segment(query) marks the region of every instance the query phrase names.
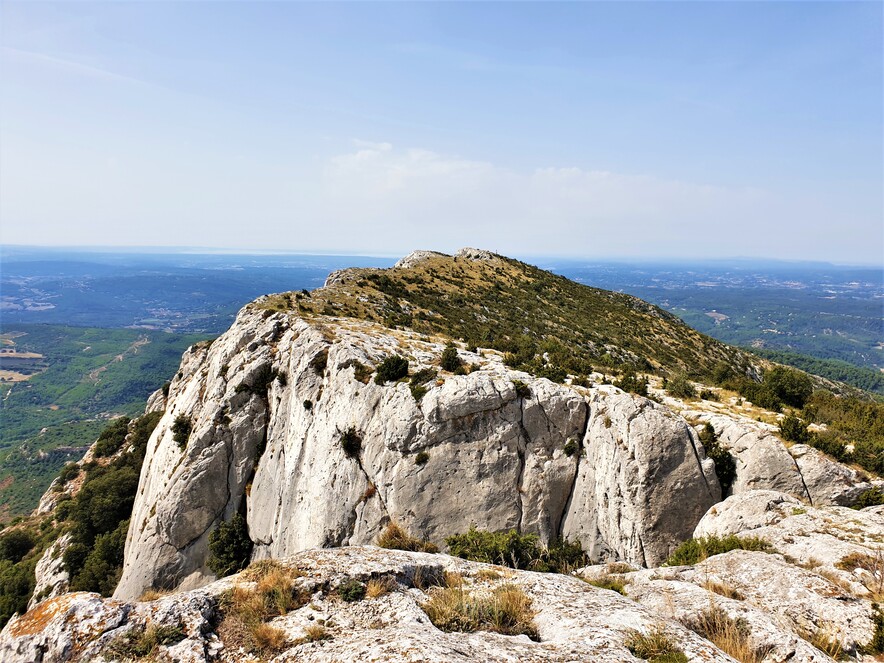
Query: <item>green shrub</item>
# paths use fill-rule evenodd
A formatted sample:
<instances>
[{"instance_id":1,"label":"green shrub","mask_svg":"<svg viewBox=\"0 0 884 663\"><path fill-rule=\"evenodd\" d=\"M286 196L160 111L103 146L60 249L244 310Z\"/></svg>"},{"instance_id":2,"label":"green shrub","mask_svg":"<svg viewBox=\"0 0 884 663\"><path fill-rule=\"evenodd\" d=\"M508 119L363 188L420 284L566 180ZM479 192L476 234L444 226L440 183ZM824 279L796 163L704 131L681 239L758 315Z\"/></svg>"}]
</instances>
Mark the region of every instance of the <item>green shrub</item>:
<instances>
[{"instance_id":1,"label":"green shrub","mask_svg":"<svg viewBox=\"0 0 884 663\"><path fill-rule=\"evenodd\" d=\"M174 440L183 451L186 447L187 443L192 430L192 424L190 419L186 416L182 414L176 417L171 428Z\"/></svg>"},{"instance_id":2,"label":"green shrub","mask_svg":"<svg viewBox=\"0 0 884 663\"><path fill-rule=\"evenodd\" d=\"M10 531L0 537L0 559L15 563L19 562L33 548L36 543L36 538L32 533L24 529L18 528Z\"/></svg>"},{"instance_id":3,"label":"green shrub","mask_svg":"<svg viewBox=\"0 0 884 663\"><path fill-rule=\"evenodd\" d=\"M322 377L324 374L327 367L328 355L328 349L326 348L317 353L310 361L309 365L316 375Z\"/></svg>"},{"instance_id":4,"label":"green shrub","mask_svg":"<svg viewBox=\"0 0 884 663\"><path fill-rule=\"evenodd\" d=\"M693 385L684 373L678 373L666 381L666 389L670 395L680 398L694 398L696 395L696 391Z\"/></svg>"},{"instance_id":5,"label":"green shrub","mask_svg":"<svg viewBox=\"0 0 884 663\"><path fill-rule=\"evenodd\" d=\"M545 572L567 572L587 563L587 558L579 542L572 543L565 541L555 542L546 547L541 544L537 535L531 534L522 535L514 530L495 532L490 532L472 527L468 532L451 536L445 539L451 555L478 562L498 564L518 569L524 569Z\"/></svg>"},{"instance_id":6,"label":"green shrub","mask_svg":"<svg viewBox=\"0 0 884 663\"><path fill-rule=\"evenodd\" d=\"M563 448L563 452L570 457L575 456L579 451L579 446L576 440L572 439L567 440Z\"/></svg>"},{"instance_id":7,"label":"green shrub","mask_svg":"<svg viewBox=\"0 0 884 663\"><path fill-rule=\"evenodd\" d=\"M339 596L346 602L357 602L364 598L366 592L366 588L364 584L355 579L349 579L339 585L337 589Z\"/></svg>"},{"instance_id":8,"label":"green shrub","mask_svg":"<svg viewBox=\"0 0 884 663\"><path fill-rule=\"evenodd\" d=\"M694 565L712 556L725 553L734 550L744 550L768 552L773 552L772 548L765 540L755 537L745 537L741 538L734 535L721 537L713 536L689 539L676 548L664 564L670 566Z\"/></svg>"},{"instance_id":9,"label":"green shrub","mask_svg":"<svg viewBox=\"0 0 884 663\"><path fill-rule=\"evenodd\" d=\"M311 411L312 411L313 407L313 403L311 400L307 399L303 401L303 406L306 410Z\"/></svg>"},{"instance_id":10,"label":"green shrub","mask_svg":"<svg viewBox=\"0 0 884 663\"><path fill-rule=\"evenodd\" d=\"M424 465L428 462L430 458L429 454L425 451L420 451L415 458L415 463L420 466Z\"/></svg>"},{"instance_id":11,"label":"green shrub","mask_svg":"<svg viewBox=\"0 0 884 663\"><path fill-rule=\"evenodd\" d=\"M376 384L382 385L388 382L399 380L407 376L409 363L407 359L398 355L394 355L384 359L378 367L375 379Z\"/></svg>"},{"instance_id":12,"label":"green shrub","mask_svg":"<svg viewBox=\"0 0 884 663\"><path fill-rule=\"evenodd\" d=\"M872 506L884 504L884 492L877 486L868 489L859 495L855 503L852 508L857 509L861 509Z\"/></svg>"},{"instance_id":13,"label":"green shrub","mask_svg":"<svg viewBox=\"0 0 884 663\"><path fill-rule=\"evenodd\" d=\"M361 450L362 439L354 427L350 427L341 433L340 438L341 446L346 456L353 458L357 458Z\"/></svg>"},{"instance_id":14,"label":"green shrub","mask_svg":"<svg viewBox=\"0 0 884 663\"><path fill-rule=\"evenodd\" d=\"M425 396L427 392L427 388L421 385L410 384L410 391L415 401L419 401Z\"/></svg>"},{"instance_id":15,"label":"green shrub","mask_svg":"<svg viewBox=\"0 0 884 663\"><path fill-rule=\"evenodd\" d=\"M699 434L699 438L705 449L707 457L713 460L716 472L722 491L722 497L729 494L736 476L736 461L729 451L720 444L717 434L711 424L707 422Z\"/></svg>"},{"instance_id":16,"label":"green shrub","mask_svg":"<svg viewBox=\"0 0 884 663\"><path fill-rule=\"evenodd\" d=\"M810 439L807 424L797 417L793 415L788 415L780 422L779 429L780 433L784 440L797 443L807 443Z\"/></svg>"},{"instance_id":17,"label":"green shrub","mask_svg":"<svg viewBox=\"0 0 884 663\"><path fill-rule=\"evenodd\" d=\"M442 369L453 373L462 367L463 363L458 354L457 349L454 344L449 342L446 346L442 353L440 361L440 365Z\"/></svg>"},{"instance_id":18,"label":"green shrub","mask_svg":"<svg viewBox=\"0 0 884 663\"><path fill-rule=\"evenodd\" d=\"M249 536L246 522L241 514L236 513L229 522L222 522L209 536L209 547L210 555L207 561L207 566L219 577L223 577L239 571L247 566L253 548L253 544Z\"/></svg>"},{"instance_id":19,"label":"green shrub","mask_svg":"<svg viewBox=\"0 0 884 663\"><path fill-rule=\"evenodd\" d=\"M429 368L425 368L420 370L413 374L410 380L410 384L415 385L423 385L433 380L438 376L437 371Z\"/></svg>"},{"instance_id":20,"label":"green shrub","mask_svg":"<svg viewBox=\"0 0 884 663\"><path fill-rule=\"evenodd\" d=\"M805 373L785 367L777 366L765 373L763 381L764 386L782 403L799 409L803 407L813 392L813 384L810 377Z\"/></svg>"},{"instance_id":21,"label":"green shrub","mask_svg":"<svg viewBox=\"0 0 884 663\"><path fill-rule=\"evenodd\" d=\"M516 393L518 397L526 399L531 398L531 391L527 384L519 380L513 380L513 385Z\"/></svg>"},{"instance_id":22,"label":"green shrub","mask_svg":"<svg viewBox=\"0 0 884 663\"><path fill-rule=\"evenodd\" d=\"M60 472L58 476L59 481L57 485L63 486L80 474L80 466L76 463L72 462L65 465Z\"/></svg>"},{"instance_id":23,"label":"green shrub","mask_svg":"<svg viewBox=\"0 0 884 663\"><path fill-rule=\"evenodd\" d=\"M110 456L117 452L123 445L128 431L128 427L130 420L126 417L121 417L116 419L101 432L96 443L94 448L96 457L105 457Z\"/></svg>"},{"instance_id":24,"label":"green shrub","mask_svg":"<svg viewBox=\"0 0 884 663\"><path fill-rule=\"evenodd\" d=\"M648 397L648 383L646 378L640 378L632 371L628 371L623 374L622 378L614 383L615 386L625 391L637 394L638 395Z\"/></svg>"}]
</instances>

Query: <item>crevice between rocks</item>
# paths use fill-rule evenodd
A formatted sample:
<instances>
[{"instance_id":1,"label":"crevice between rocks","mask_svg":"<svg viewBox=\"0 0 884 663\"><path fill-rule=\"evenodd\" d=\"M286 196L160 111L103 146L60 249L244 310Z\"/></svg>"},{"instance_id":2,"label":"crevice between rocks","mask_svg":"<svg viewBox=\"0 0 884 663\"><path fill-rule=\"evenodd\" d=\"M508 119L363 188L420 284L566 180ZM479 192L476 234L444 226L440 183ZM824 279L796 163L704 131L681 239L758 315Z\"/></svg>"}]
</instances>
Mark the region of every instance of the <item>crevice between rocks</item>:
<instances>
[{"instance_id":1,"label":"crevice between rocks","mask_svg":"<svg viewBox=\"0 0 884 663\"><path fill-rule=\"evenodd\" d=\"M591 406L585 399L583 405L585 412L584 422L580 436L580 444L573 476L569 487L568 494L559 517L556 534L560 541L564 538L564 527L565 519L570 509L580 470L580 464L586 450L586 440L591 418Z\"/></svg>"}]
</instances>

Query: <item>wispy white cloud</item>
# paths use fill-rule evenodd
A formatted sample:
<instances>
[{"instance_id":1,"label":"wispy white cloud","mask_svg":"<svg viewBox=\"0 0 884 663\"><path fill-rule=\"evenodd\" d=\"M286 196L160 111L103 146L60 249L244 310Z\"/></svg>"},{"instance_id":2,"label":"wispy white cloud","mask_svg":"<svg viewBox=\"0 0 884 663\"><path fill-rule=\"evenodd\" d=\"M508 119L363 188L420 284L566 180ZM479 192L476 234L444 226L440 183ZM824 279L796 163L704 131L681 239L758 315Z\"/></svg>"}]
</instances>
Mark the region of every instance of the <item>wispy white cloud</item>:
<instances>
[{"instance_id":1,"label":"wispy white cloud","mask_svg":"<svg viewBox=\"0 0 884 663\"><path fill-rule=\"evenodd\" d=\"M141 79L121 74L99 67L65 58L61 58L43 53L5 46L1 46L0 51L7 58L18 63L36 65L54 69L63 73L86 78L106 81L132 83L143 85L154 85Z\"/></svg>"},{"instance_id":2,"label":"wispy white cloud","mask_svg":"<svg viewBox=\"0 0 884 663\"><path fill-rule=\"evenodd\" d=\"M356 218L361 226L376 228L385 241L396 235L416 238L404 243L448 248L470 242L522 253L531 252L598 254L608 252L620 254L693 253L702 247L718 225L756 229L778 204L772 193L750 188L734 188L648 176L570 167L545 167L522 173L487 162L445 155L423 149L397 148L387 143L359 143L355 151L331 158L322 174L318 208L327 224L344 224ZM735 233L735 243L742 247L714 247L713 253L732 255L746 250L744 233Z\"/></svg>"}]
</instances>

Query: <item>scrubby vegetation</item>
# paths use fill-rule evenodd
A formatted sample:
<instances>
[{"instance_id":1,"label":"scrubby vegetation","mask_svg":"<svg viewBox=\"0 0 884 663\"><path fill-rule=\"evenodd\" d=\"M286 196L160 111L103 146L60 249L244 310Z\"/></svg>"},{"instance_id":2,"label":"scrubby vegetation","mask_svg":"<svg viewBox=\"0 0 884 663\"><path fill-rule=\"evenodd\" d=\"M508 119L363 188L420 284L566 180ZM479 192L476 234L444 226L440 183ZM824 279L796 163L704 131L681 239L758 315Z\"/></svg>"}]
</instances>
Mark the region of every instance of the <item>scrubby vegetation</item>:
<instances>
[{"instance_id":1,"label":"scrubby vegetation","mask_svg":"<svg viewBox=\"0 0 884 663\"><path fill-rule=\"evenodd\" d=\"M689 539L676 548L664 564L668 566L694 565L712 556L725 553L736 549L753 551L774 552L771 547L765 540L755 537L738 537L733 535L723 537L713 536Z\"/></svg>"},{"instance_id":2,"label":"scrubby vegetation","mask_svg":"<svg viewBox=\"0 0 884 663\"><path fill-rule=\"evenodd\" d=\"M884 475L884 404L853 397L839 397L825 391L816 391L806 402L802 411L802 418L808 422L824 424L827 430L813 433L807 443L843 461L854 462L869 471ZM854 448L851 452L849 444Z\"/></svg>"},{"instance_id":3,"label":"scrubby vegetation","mask_svg":"<svg viewBox=\"0 0 884 663\"><path fill-rule=\"evenodd\" d=\"M221 523L209 536L209 548L210 554L206 565L219 577L223 577L239 571L247 566L253 548L253 544L248 534L247 524L244 517L240 513L235 513L230 521Z\"/></svg>"},{"instance_id":4,"label":"scrubby vegetation","mask_svg":"<svg viewBox=\"0 0 884 663\"><path fill-rule=\"evenodd\" d=\"M272 618L285 614L306 604L310 595L297 587L296 580L301 574L296 570L287 568L272 560L255 563L244 572L244 579L254 581L255 587L237 586L221 595L220 604L222 618L218 627L218 634L229 648L241 647L253 654L268 659L280 653L290 644L284 632L266 623Z\"/></svg>"},{"instance_id":5,"label":"scrubby vegetation","mask_svg":"<svg viewBox=\"0 0 884 663\"><path fill-rule=\"evenodd\" d=\"M340 433L340 444L346 456L350 458L358 458L359 454L361 450L362 438L355 428L352 426Z\"/></svg>"},{"instance_id":6,"label":"scrubby vegetation","mask_svg":"<svg viewBox=\"0 0 884 663\"><path fill-rule=\"evenodd\" d=\"M95 445L94 452L95 456L100 458L110 456L117 452L123 444L128 432L129 418L125 417L121 417L116 419L101 432Z\"/></svg>"},{"instance_id":7,"label":"scrubby vegetation","mask_svg":"<svg viewBox=\"0 0 884 663\"><path fill-rule=\"evenodd\" d=\"M533 534L522 535L514 530L497 532L490 532L472 527L468 532L448 537L446 541L451 555L478 562L498 564L518 569L546 572L567 573L588 563L588 559L579 542L558 541L546 546L541 544L538 536Z\"/></svg>"},{"instance_id":8,"label":"scrubby vegetation","mask_svg":"<svg viewBox=\"0 0 884 663\"><path fill-rule=\"evenodd\" d=\"M394 355L384 359L378 367L375 382L380 385L390 382L394 382L407 377L409 364L407 359L398 355Z\"/></svg>"},{"instance_id":9,"label":"scrubby vegetation","mask_svg":"<svg viewBox=\"0 0 884 663\"><path fill-rule=\"evenodd\" d=\"M441 356L440 365L443 370L451 372L455 372L463 366L463 362L458 355L457 349L453 343L448 343Z\"/></svg>"},{"instance_id":10,"label":"scrubby vegetation","mask_svg":"<svg viewBox=\"0 0 884 663\"><path fill-rule=\"evenodd\" d=\"M366 594L366 586L362 583L355 579L351 578L339 585L337 589L338 594L343 601L348 602L354 602L362 600Z\"/></svg>"},{"instance_id":11,"label":"scrubby vegetation","mask_svg":"<svg viewBox=\"0 0 884 663\"><path fill-rule=\"evenodd\" d=\"M566 375L586 376L596 368L624 366L636 371L666 374L690 371L699 379L710 375L715 362L724 361L745 375L752 361L750 355L696 332L670 313L628 295L591 288L518 261L502 257L486 261L464 260L441 256L424 261L408 270L354 269L338 286L317 290L299 302L299 308L320 311L331 308L336 314L371 320L391 327L406 326L425 334L439 334L466 342L467 346L490 348L504 353L506 364L555 381L562 381ZM446 370L458 370L454 363L456 349L446 350Z\"/></svg>"},{"instance_id":12,"label":"scrubby vegetation","mask_svg":"<svg viewBox=\"0 0 884 663\"><path fill-rule=\"evenodd\" d=\"M171 428L174 440L182 450L185 449L192 429L192 424L188 416L181 414L175 418Z\"/></svg>"},{"instance_id":13,"label":"scrubby vegetation","mask_svg":"<svg viewBox=\"0 0 884 663\"><path fill-rule=\"evenodd\" d=\"M534 613L531 607L531 600L518 586L506 584L495 587L489 592L479 592L467 590L463 577L456 574L447 574L445 587L432 587L428 600L421 606L433 624L441 630L449 632L465 632L486 631L508 635L525 635L534 640L539 640L537 629L533 622Z\"/></svg>"},{"instance_id":14,"label":"scrubby vegetation","mask_svg":"<svg viewBox=\"0 0 884 663\"><path fill-rule=\"evenodd\" d=\"M118 637L112 642L108 649L110 655L124 659L148 657L155 653L158 647L162 645L172 645L182 640L186 635L181 627L151 625L146 628L139 628L133 629Z\"/></svg>"},{"instance_id":15,"label":"scrubby vegetation","mask_svg":"<svg viewBox=\"0 0 884 663\"><path fill-rule=\"evenodd\" d=\"M712 424L706 423L699 433L699 438L704 447L707 457L713 460L717 477L721 486L723 498L728 496L736 476L736 461L729 451L720 444L716 433Z\"/></svg>"}]
</instances>

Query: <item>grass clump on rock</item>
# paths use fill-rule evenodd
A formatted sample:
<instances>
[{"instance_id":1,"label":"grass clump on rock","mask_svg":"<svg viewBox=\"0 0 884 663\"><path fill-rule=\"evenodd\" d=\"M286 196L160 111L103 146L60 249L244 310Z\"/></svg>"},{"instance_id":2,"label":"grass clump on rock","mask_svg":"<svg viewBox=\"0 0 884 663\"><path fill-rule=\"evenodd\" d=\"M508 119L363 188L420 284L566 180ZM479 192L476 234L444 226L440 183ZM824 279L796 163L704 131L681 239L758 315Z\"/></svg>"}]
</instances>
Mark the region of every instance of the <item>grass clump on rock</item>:
<instances>
[{"instance_id":1,"label":"grass clump on rock","mask_svg":"<svg viewBox=\"0 0 884 663\"><path fill-rule=\"evenodd\" d=\"M630 632L625 642L626 647L635 656L653 663L688 663L689 659L677 645L673 638L666 633L661 625L657 625L647 633L634 630Z\"/></svg>"},{"instance_id":2,"label":"grass clump on rock","mask_svg":"<svg viewBox=\"0 0 884 663\"><path fill-rule=\"evenodd\" d=\"M463 578L456 574L448 574L445 587L432 587L428 601L421 606L433 624L444 632L465 632L486 631L507 635L526 635L533 640L539 641L538 629L533 622L534 612L531 607L531 599L517 586L510 584L499 585L488 591L471 591L465 588Z\"/></svg>"},{"instance_id":3,"label":"grass clump on rock","mask_svg":"<svg viewBox=\"0 0 884 663\"><path fill-rule=\"evenodd\" d=\"M744 550L768 552L773 552L773 548L765 540L755 537L738 537L734 534L724 537L712 536L689 539L676 548L666 561L664 565L673 566L694 565L712 556L736 550Z\"/></svg>"},{"instance_id":4,"label":"grass clump on rock","mask_svg":"<svg viewBox=\"0 0 884 663\"><path fill-rule=\"evenodd\" d=\"M468 532L451 536L446 539L450 554L473 561L503 565L518 569L548 572L567 573L576 568L586 565L588 559L579 542L558 541L546 546L541 544L538 536L533 534L522 535L514 530L495 532L490 532L472 527Z\"/></svg>"},{"instance_id":5,"label":"grass clump on rock","mask_svg":"<svg viewBox=\"0 0 884 663\"><path fill-rule=\"evenodd\" d=\"M361 450L362 439L355 427L351 427L341 433L340 438L341 446L346 456L350 458L357 458Z\"/></svg>"},{"instance_id":6,"label":"grass clump on rock","mask_svg":"<svg viewBox=\"0 0 884 663\"><path fill-rule=\"evenodd\" d=\"M139 628L133 629L118 637L112 642L109 649L111 654L123 658L141 658L150 656L155 653L158 647L162 645L172 645L178 643L186 637L184 630L179 626L159 626L151 624L145 628Z\"/></svg>"},{"instance_id":7,"label":"grass clump on rock","mask_svg":"<svg viewBox=\"0 0 884 663\"><path fill-rule=\"evenodd\" d=\"M439 549L436 545L424 539L419 539L410 535L404 528L397 524L391 522L377 538L375 543L381 548L402 550L414 552L418 552L437 553Z\"/></svg>"}]
</instances>

